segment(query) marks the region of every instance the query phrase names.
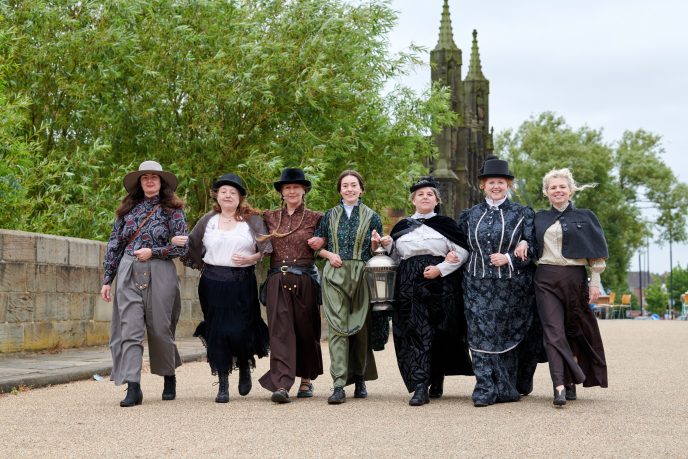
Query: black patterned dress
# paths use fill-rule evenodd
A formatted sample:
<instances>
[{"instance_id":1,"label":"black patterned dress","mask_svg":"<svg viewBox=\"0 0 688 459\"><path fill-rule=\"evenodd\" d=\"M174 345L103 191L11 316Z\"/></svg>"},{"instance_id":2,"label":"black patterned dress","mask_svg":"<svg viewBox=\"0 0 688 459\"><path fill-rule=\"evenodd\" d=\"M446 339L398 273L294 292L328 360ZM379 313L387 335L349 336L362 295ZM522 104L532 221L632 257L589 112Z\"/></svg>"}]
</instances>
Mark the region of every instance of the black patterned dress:
<instances>
[{"instance_id":1,"label":"black patterned dress","mask_svg":"<svg viewBox=\"0 0 688 459\"><path fill-rule=\"evenodd\" d=\"M434 216L426 220L413 218L403 220L394 227L391 234L395 241L392 256L401 259L397 272L393 318L393 335L399 369L408 391L412 392L420 382L427 385L441 382L445 375L473 375L466 339L466 325L463 311L460 264L450 265L443 260L450 250L460 252L464 260L467 253L461 246L465 244L465 236L459 232L453 220L443 216ZM443 275L433 279L424 279L423 272L427 266L437 266ZM428 225L432 225L446 234L443 227L454 227L449 229L451 240Z\"/></svg>"},{"instance_id":2,"label":"black patterned dress","mask_svg":"<svg viewBox=\"0 0 688 459\"><path fill-rule=\"evenodd\" d=\"M535 244L533 223L534 213L530 208L511 202L507 199L500 205L495 207L483 202L463 212L459 219L459 227L467 233L470 255L464 269L464 301L469 343L476 377L476 385L472 396L475 405L486 405L519 400L521 393L526 394L532 390L532 376L542 353L539 349L542 339L536 324L534 329L535 306L533 284L533 252ZM511 263L500 267L492 266L489 256L494 253L509 254ZM514 251L521 240L528 242L529 256L525 262L515 256Z\"/></svg>"}]
</instances>

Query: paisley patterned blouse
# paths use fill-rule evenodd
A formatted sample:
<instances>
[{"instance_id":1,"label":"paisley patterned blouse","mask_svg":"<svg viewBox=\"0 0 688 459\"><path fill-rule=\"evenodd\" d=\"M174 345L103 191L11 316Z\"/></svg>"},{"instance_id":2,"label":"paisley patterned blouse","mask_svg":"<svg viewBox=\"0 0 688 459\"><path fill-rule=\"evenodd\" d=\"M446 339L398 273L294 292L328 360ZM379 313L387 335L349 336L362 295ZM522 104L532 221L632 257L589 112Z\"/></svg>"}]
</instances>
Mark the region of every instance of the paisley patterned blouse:
<instances>
[{"instance_id":1,"label":"paisley patterned blouse","mask_svg":"<svg viewBox=\"0 0 688 459\"><path fill-rule=\"evenodd\" d=\"M185 214L183 209L166 209L161 206L156 209L154 214L149 218L144 227L132 242L127 244L128 239L138 230L141 223L152 209L159 203L159 196L142 201L134 206L131 211L122 217L117 218L108 242L104 262L104 270L103 285L110 285L115 276L121 259L125 253L133 256L133 252L141 248L150 248L152 252L152 257L164 259L178 257L186 253L188 247L177 247L170 242L172 237L178 235L187 235L188 228Z\"/></svg>"}]
</instances>

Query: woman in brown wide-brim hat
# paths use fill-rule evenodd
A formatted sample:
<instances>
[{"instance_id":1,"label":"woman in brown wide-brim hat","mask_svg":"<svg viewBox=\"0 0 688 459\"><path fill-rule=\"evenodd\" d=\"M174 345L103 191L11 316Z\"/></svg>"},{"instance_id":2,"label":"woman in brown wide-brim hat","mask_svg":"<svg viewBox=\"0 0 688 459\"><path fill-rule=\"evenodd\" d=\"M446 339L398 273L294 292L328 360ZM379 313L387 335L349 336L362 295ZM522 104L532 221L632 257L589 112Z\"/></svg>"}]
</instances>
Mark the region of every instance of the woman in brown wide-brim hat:
<instances>
[{"instance_id":1,"label":"woman in brown wide-brim hat","mask_svg":"<svg viewBox=\"0 0 688 459\"><path fill-rule=\"evenodd\" d=\"M286 403L290 401L289 392L297 377L301 377L296 398L309 398L313 396L313 380L323 373L323 367L320 343L319 274L314 262L314 252L308 245L322 217L322 213L306 209L305 198L311 187L311 182L305 178L304 171L298 168L285 168L274 186L281 197L282 205L280 209L265 212L264 217L269 233L261 239L271 241L273 249L266 287L266 306L270 336L270 368L260 379L260 384L272 393L272 401L276 403Z\"/></svg>"},{"instance_id":2,"label":"woman in brown wide-brim hat","mask_svg":"<svg viewBox=\"0 0 688 459\"><path fill-rule=\"evenodd\" d=\"M143 395L140 385L144 332L148 337L151 373L165 377L162 400L173 400L176 396L176 382L175 369L182 364L176 345L174 333L181 309L179 284L176 269L172 259L186 253L186 248L173 246L170 241L174 235L187 235L187 224L182 201L175 193L178 181L174 174L163 170L161 165L154 161L143 161L138 170L125 175L123 182L127 193L116 212L116 219L106 250L101 295L106 302L111 300L111 283L117 279L113 305L110 344L113 362L111 378L117 385L128 383L127 394L119 406L126 407L142 404Z\"/></svg>"}]
</instances>

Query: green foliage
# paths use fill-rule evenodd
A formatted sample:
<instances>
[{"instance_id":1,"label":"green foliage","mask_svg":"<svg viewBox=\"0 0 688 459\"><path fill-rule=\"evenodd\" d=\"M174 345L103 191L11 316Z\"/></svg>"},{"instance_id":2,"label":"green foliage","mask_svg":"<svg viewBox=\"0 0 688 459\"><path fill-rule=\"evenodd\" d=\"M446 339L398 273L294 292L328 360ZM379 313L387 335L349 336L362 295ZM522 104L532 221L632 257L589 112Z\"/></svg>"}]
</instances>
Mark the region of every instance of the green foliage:
<instances>
[{"instance_id":1,"label":"green foliage","mask_svg":"<svg viewBox=\"0 0 688 459\"><path fill-rule=\"evenodd\" d=\"M496 150L509 160L517 179L515 190L516 199L537 209L549 207L548 201L542 191L542 178L549 170L566 167L571 169L578 184L593 183L598 185L573 196L576 207L593 209L604 229L610 253L603 279L605 287L618 291L626 290L626 276L632 255L651 231L653 223L641 220L641 207L649 204L662 211L655 224L661 226L673 225L674 240L684 236L681 232L685 224L685 211L676 212L677 208L684 209L686 197L677 195L684 191L685 184L677 183L675 176L659 157L662 152L660 138L644 131L625 132L617 145L608 145L603 140L601 132L585 126L576 130L567 125L563 118L550 112L546 112L523 123L516 132L506 131L499 135L496 141Z\"/></svg>"},{"instance_id":2,"label":"green foliage","mask_svg":"<svg viewBox=\"0 0 688 459\"><path fill-rule=\"evenodd\" d=\"M644 290L645 310L649 312L650 314L655 313L662 317L666 311L668 303L669 297L668 293L662 288L661 284L657 283L653 283L648 288Z\"/></svg>"},{"instance_id":3,"label":"green foliage","mask_svg":"<svg viewBox=\"0 0 688 459\"><path fill-rule=\"evenodd\" d=\"M384 85L420 61L414 51L389 57L386 37L396 18L386 1L374 0L358 6L334 0L238 0L219 2L149 0L60 2L5 2L0 5L0 30L12 30L13 37L7 44L13 72L6 82L6 91L23 96L24 122L16 136L39 146L29 187L22 192L29 203L20 206L22 221L0 220L0 226L90 238L103 239L111 226L113 211L123 194L122 176L145 159L155 159L180 178L179 192L186 200L192 222L209 208L209 184L222 173L234 171L245 179L252 203L261 208L274 207L280 202L272 186L283 166L303 167L314 184L308 205L322 210L338 202L334 181L343 168L356 168L366 180L365 202L373 208L400 207L408 200L404 190L413 177L425 172L422 160L436 151L428 135L432 129L454 121L446 90L435 87L420 95L400 86L383 96ZM11 164L27 162L13 153Z\"/></svg>"},{"instance_id":4,"label":"green foliage","mask_svg":"<svg viewBox=\"0 0 688 459\"><path fill-rule=\"evenodd\" d=\"M669 289L673 290L673 299L674 309L680 311L682 302L681 296L687 292L688 292L688 269L682 267L679 265L672 269L671 282L670 279L669 273L665 273L662 277L668 294L669 294Z\"/></svg>"}]
</instances>

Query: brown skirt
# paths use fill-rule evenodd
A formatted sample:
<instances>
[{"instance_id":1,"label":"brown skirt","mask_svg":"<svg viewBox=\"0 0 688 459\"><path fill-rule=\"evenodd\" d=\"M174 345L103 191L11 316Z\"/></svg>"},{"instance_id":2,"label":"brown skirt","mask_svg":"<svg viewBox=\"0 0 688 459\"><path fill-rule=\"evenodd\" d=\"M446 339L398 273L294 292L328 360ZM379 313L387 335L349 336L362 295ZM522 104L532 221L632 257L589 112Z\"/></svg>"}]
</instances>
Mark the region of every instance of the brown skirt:
<instances>
[{"instance_id":1,"label":"brown skirt","mask_svg":"<svg viewBox=\"0 0 688 459\"><path fill-rule=\"evenodd\" d=\"M271 275L267 284L267 303L266 307L270 342L270 368L259 380L261 386L272 392L282 387L288 391L292 386L296 377L315 379L323 373L323 366L320 342L321 326L320 315L317 299L317 287L314 280L307 274L299 275L288 273Z\"/></svg>"},{"instance_id":2,"label":"brown skirt","mask_svg":"<svg viewBox=\"0 0 688 459\"><path fill-rule=\"evenodd\" d=\"M602 341L597 321L588 303L588 288L586 272L584 266L560 266L540 264L537 269L535 277L535 290L539 316L542 324L545 347L549 363L552 380L555 387L563 384L582 383L584 387L598 386L608 387L607 369Z\"/></svg>"}]
</instances>

